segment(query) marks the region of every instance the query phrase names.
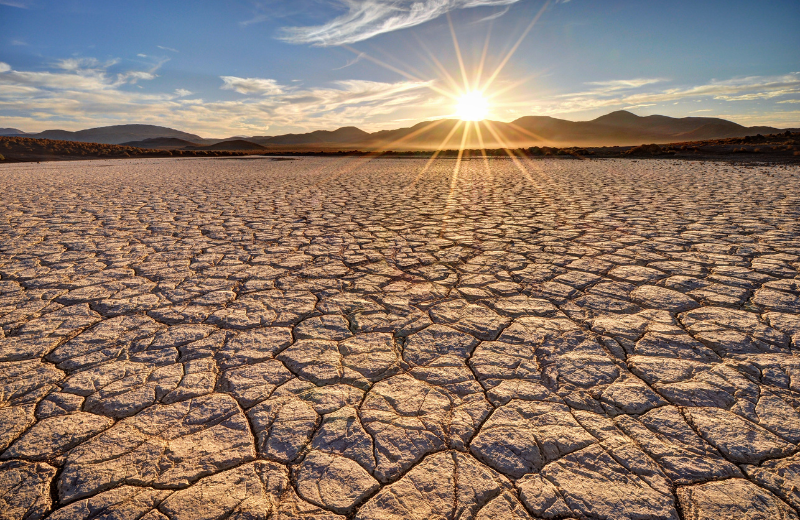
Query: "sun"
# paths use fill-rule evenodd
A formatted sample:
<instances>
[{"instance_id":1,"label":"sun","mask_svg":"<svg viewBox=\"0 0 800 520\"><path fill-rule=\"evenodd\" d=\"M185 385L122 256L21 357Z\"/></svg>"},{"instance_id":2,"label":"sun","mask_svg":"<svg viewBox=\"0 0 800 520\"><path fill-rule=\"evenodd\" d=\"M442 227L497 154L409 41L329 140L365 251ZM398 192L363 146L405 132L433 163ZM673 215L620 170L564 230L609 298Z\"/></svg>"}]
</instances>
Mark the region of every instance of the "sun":
<instances>
[{"instance_id":1,"label":"sun","mask_svg":"<svg viewBox=\"0 0 800 520\"><path fill-rule=\"evenodd\" d=\"M480 91L472 91L460 96L457 103L456 114L462 121L481 121L487 117L489 110L489 104L487 100Z\"/></svg>"}]
</instances>

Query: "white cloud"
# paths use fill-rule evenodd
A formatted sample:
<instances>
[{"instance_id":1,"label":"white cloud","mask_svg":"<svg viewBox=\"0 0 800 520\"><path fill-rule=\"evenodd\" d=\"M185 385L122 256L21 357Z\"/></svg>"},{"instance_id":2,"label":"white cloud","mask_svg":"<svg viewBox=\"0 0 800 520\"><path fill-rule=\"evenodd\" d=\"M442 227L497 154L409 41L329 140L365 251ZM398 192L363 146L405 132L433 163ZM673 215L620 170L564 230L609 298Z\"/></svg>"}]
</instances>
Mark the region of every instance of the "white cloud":
<instances>
[{"instance_id":1,"label":"white cloud","mask_svg":"<svg viewBox=\"0 0 800 520\"><path fill-rule=\"evenodd\" d=\"M176 53L179 53L179 51L173 48L168 47L159 45L157 45L157 48L168 51Z\"/></svg>"},{"instance_id":2,"label":"white cloud","mask_svg":"<svg viewBox=\"0 0 800 520\"><path fill-rule=\"evenodd\" d=\"M175 93L178 97L185 97L190 95L194 93L190 91L185 89L177 89L176 88Z\"/></svg>"},{"instance_id":3,"label":"white cloud","mask_svg":"<svg viewBox=\"0 0 800 520\"><path fill-rule=\"evenodd\" d=\"M29 86L38 89L55 89L59 90L70 89L78 89L83 91L102 90L112 85L104 75L85 71L81 74L67 73L37 72L23 71L12 70L0 76L0 84L23 86Z\"/></svg>"},{"instance_id":4,"label":"white cloud","mask_svg":"<svg viewBox=\"0 0 800 520\"><path fill-rule=\"evenodd\" d=\"M601 87L609 91L639 88L643 86L665 81L664 79L656 78L634 78L636 79L617 80L590 82L586 84Z\"/></svg>"},{"instance_id":5,"label":"white cloud","mask_svg":"<svg viewBox=\"0 0 800 520\"><path fill-rule=\"evenodd\" d=\"M230 76L221 76L224 84L221 88L224 90L233 90L241 94L255 94L270 95L279 94L284 90L274 79L249 78L242 78Z\"/></svg>"},{"instance_id":6,"label":"white cloud","mask_svg":"<svg viewBox=\"0 0 800 520\"><path fill-rule=\"evenodd\" d=\"M484 6L507 6L520 0L338 0L348 12L323 25L307 27L284 27L282 39L290 43L326 46L349 44L368 39L381 34L415 26L434 19L452 10Z\"/></svg>"},{"instance_id":7,"label":"white cloud","mask_svg":"<svg viewBox=\"0 0 800 520\"><path fill-rule=\"evenodd\" d=\"M71 58L56 61L56 67L60 69L71 71L86 70L90 70L94 71L99 70L106 69L120 62L118 59L110 60L106 62L101 62L94 58Z\"/></svg>"},{"instance_id":8,"label":"white cloud","mask_svg":"<svg viewBox=\"0 0 800 520\"><path fill-rule=\"evenodd\" d=\"M243 21L239 22L241 26L245 27L266 21L269 19L269 16L265 14L261 14L253 17L253 18Z\"/></svg>"},{"instance_id":9,"label":"white cloud","mask_svg":"<svg viewBox=\"0 0 800 520\"><path fill-rule=\"evenodd\" d=\"M27 87L33 91L46 90L61 91L71 89L87 92L109 90L115 89L124 84L133 84L141 80L151 80L157 76L151 71L129 71L111 76L106 69L116 64L117 60L102 63L92 58L58 60L55 64L56 72L47 71L37 72L12 70L6 63L0 63L0 85L8 87Z\"/></svg>"},{"instance_id":10,"label":"white cloud","mask_svg":"<svg viewBox=\"0 0 800 520\"><path fill-rule=\"evenodd\" d=\"M133 71L117 75L117 84L128 83L134 84L140 80L152 80L158 76L150 72L140 71Z\"/></svg>"},{"instance_id":11,"label":"white cloud","mask_svg":"<svg viewBox=\"0 0 800 520\"><path fill-rule=\"evenodd\" d=\"M499 11L478 20L472 23L473 25L493 20L499 18L503 16L510 10L510 6L506 6L505 8Z\"/></svg>"},{"instance_id":12,"label":"white cloud","mask_svg":"<svg viewBox=\"0 0 800 520\"><path fill-rule=\"evenodd\" d=\"M0 5L2 5L26 9L29 8L31 2L22 0L0 0Z\"/></svg>"}]
</instances>

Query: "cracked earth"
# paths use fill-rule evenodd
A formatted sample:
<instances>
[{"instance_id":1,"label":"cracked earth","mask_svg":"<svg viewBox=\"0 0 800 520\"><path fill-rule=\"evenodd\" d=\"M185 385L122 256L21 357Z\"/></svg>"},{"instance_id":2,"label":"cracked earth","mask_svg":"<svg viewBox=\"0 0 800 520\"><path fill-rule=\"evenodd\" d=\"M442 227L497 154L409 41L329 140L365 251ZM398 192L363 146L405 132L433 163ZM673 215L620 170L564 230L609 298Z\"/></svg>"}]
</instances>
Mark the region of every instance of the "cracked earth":
<instances>
[{"instance_id":1,"label":"cracked earth","mask_svg":"<svg viewBox=\"0 0 800 520\"><path fill-rule=\"evenodd\" d=\"M798 519L800 500L800 171L797 167L745 167L719 163L659 161L533 161L516 165L510 160L465 161L454 179L454 160L441 160L421 174L425 161L305 158L296 161L242 160L156 160L0 166L0 518L7 519L525 519Z\"/></svg>"}]
</instances>

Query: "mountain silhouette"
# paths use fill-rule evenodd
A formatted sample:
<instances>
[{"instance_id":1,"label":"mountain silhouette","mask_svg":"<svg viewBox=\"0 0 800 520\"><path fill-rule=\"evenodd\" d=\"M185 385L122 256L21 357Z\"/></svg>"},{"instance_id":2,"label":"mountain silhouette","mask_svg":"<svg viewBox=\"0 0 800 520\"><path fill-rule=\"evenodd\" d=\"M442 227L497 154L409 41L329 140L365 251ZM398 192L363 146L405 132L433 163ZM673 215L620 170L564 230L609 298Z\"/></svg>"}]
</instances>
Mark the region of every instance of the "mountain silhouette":
<instances>
[{"instance_id":1,"label":"mountain silhouette","mask_svg":"<svg viewBox=\"0 0 800 520\"><path fill-rule=\"evenodd\" d=\"M121 145L149 149L179 149L191 146L198 146L198 142L193 142L182 139L171 137L159 137L155 138L149 138L136 141L132 141L121 143Z\"/></svg>"},{"instance_id":2,"label":"mountain silhouette","mask_svg":"<svg viewBox=\"0 0 800 520\"><path fill-rule=\"evenodd\" d=\"M169 128L151 125L120 125L88 129L75 132L51 130L33 134L23 134L27 137L110 144L123 144L145 148L181 148L212 149L207 147L219 144L219 149L255 150L261 147L271 150L293 148L347 149L364 148L407 150L417 150L441 148L458 148L463 141L468 148L489 148L543 146L618 146L727 138L781 132L778 128L763 126L746 127L724 119L704 117L675 118L661 115L639 116L627 111L615 111L589 121L572 121L545 116L525 116L510 122L484 121L467 125L460 121L451 119L427 121L408 127L369 133L352 126L331 130L319 130L307 133L247 137L239 136L222 139L211 139ZM0 134L4 131L23 133L16 129L0 129ZM470 131L464 136L466 126Z\"/></svg>"},{"instance_id":3,"label":"mountain silhouette","mask_svg":"<svg viewBox=\"0 0 800 520\"><path fill-rule=\"evenodd\" d=\"M248 138L249 141L264 145L287 145L310 144L334 144L363 142L369 139L370 134L355 127L343 127L333 131L321 130L303 134L290 134L268 137L259 136Z\"/></svg>"},{"instance_id":4,"label":"mountain silhouette","mask_svg":"<svg viewBox=\"0 0 800 520\"><path fill-rule=\"evenodd\" d=\"M14 128L0 128L0 136L18 136L26 135L24 132L18 129Z\"/></svg>"},{"instance_id":5,"label":"mountain silhouette","mask_svg":"<svg viewBox=\"0 0 800 520\"><path fill-rule=\"evenodd\" d=\"M203 142L202 138L197 135L161 126L131 124L92 128L75 132L60 130L47 130L39 133L25 134L25 137L82 142L92 142L106 144L118 144L152 138L160 138L167 137L181 139L192 142Z\"/></svg>"}]
</instances>

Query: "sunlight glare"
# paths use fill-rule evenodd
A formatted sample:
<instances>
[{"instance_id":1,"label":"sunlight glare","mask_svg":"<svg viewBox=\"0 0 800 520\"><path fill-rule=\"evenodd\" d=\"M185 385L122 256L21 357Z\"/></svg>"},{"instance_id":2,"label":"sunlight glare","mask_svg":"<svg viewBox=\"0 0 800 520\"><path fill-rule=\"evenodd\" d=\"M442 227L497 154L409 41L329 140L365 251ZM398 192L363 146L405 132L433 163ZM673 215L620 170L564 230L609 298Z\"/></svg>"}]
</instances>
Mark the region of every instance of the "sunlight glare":
<instances>
[{"instance_id":1,"label":"sunlight glare","mask_svg":"<svg viewBox=\"0 0 800 520\"><path fill-rule=\"evenodd\" d=\"M487 100L480 91L475 91L462 95L458 100L456 114L462 121L481 121L487 117L489 110L489 105Z\"/></svg>"}]
</instances>

